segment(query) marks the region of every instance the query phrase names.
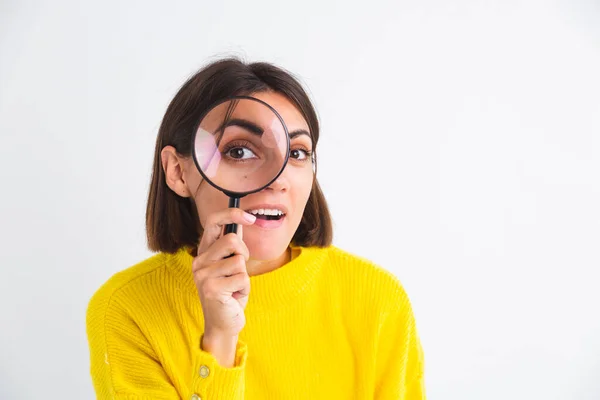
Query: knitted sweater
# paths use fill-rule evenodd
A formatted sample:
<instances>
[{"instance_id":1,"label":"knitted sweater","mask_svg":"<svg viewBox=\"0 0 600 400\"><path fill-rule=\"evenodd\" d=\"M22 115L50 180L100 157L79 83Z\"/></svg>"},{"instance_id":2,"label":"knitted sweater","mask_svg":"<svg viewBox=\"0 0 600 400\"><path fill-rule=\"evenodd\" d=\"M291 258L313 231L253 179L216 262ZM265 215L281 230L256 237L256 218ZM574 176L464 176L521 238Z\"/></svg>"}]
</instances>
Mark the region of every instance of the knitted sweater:
<instances>
[{"instance_id":1,"label":"knitted sweater","mask_svg":"<svg viewBox=\"0 0 600 400\"><path fill-rule=\"evenodd\" d=\"M243 399L247 400L282 399L425 399L423 354L409 300L398 279L383 268L331 245L327 248L293 247L299 254L287 264L269 273L251 277L251 291L245 312L246 324L239 336L234 367L221 367L213 355L201 349L204 317L192 274L192 256L185 247L174 254L160 253L113 276L92 297L87 310L87 330L90 352L92 381L99 399Z\"/></svg>"}]
</instances>

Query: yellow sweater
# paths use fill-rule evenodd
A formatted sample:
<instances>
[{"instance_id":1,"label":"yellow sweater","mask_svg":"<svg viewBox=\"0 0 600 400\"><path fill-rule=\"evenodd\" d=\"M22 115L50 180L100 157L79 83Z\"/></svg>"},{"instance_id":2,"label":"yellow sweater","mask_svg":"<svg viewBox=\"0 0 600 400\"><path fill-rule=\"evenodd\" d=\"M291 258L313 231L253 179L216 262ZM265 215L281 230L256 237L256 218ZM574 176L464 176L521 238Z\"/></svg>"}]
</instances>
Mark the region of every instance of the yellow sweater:
<instances>
[{"instance_id":1,"label":"yellow sweater","mask_svg":"<svg viewBox=\"0 0 600 400\"><path fill-rule=\"evenodd\" d=\"M91 377L99 399L239 399L252 400L291 399L424 399L423 356L409 299L398 280L390 273L368 261L331 246L327 248L294 248L300 254L280 269L251 278L251 291L245 313L246 324L239 337L235 367L222 368L213 356L200 348L204 320L198 294L191 273L192 257L185 248L174 254L160 253L113 276L92 296L87 313L87 329L91 358Z\"/></svg>"}]
</instances>

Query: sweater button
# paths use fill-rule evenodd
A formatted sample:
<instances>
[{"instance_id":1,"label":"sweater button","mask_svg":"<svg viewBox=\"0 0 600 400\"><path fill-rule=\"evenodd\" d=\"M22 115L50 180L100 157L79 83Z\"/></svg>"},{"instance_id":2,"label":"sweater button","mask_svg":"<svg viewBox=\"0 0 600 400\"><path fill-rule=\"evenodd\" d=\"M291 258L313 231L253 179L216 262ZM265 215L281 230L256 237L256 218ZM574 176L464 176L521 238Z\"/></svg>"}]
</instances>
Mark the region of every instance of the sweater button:
<instances>
[{"instance_id":1,"label":"sweater button","mask_svg":"<svg viewBox=\"0 0 600 400\"><path fill-rule=\"evenodd\" d=\"M210 372L209 368L205 365L202 365L199 370L199 373L200 377L205 378L207 378L208 377Z\"/></svg>"},{"instance_id":2,"label":"sweater button","mask_svg":"<svg viewBox=\"0 0 600 400\"><path fill-rule=\"evenodd\" d=\"M202 400L197 394L193 394L191 397L191 400Z\"/></svg>"}]
</instances>

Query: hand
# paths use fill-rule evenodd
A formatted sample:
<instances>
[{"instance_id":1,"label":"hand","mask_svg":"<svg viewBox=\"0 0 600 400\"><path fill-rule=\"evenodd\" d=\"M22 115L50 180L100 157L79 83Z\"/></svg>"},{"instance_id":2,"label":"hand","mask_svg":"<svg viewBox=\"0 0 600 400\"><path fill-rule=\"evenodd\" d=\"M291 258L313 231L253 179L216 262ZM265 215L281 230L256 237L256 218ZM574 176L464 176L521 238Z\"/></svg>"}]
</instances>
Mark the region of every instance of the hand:
<instances>
[{"instance_id":1,"label":"hand","mask_svg":"<svg viewBox=\"0 0 600 400\"><path fill-rule=\"evenodd\" d=\"M250 290L250 281L246 268L246 262L249 257L249 251L242 239L244 225L252 225L257 218L237 208L229 208L209 215L201 241L198 248L198 254L193 261L192 268L195 282L202 306L205 323L204 341L222 342L237 337L245 324L244 310L246 306ZM222 236L223 226L231 223L239 224L237 235L232 233Z\"/></svg>"}]
</instances>

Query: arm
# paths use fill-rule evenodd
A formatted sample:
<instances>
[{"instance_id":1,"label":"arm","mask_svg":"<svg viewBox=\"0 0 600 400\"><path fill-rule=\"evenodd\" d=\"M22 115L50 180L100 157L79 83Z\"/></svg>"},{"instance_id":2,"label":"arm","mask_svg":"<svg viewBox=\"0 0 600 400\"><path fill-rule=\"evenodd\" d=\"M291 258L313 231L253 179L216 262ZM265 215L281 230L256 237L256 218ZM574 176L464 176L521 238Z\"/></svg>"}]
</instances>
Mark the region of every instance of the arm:
<instances>
[{"instance_id":1,"label":"arm","mask_svg":"<svg viewBox=\"0 0 600 400\"><path fill-rule=\"evenodd\" d=\"M190 398L195 394L204 399L244 399L245 370L247 349L244 343L238 342L235 349L233 364L230 368L222 367L213 354L201 349L202 338L198 338L198 345L188 357L178 361L176 366L167 366L169 374L144 334L133 319L114 297L99 292L90 302L87 315L87 332L90 350L91 376L98 399L115 399L130 400L153 399L160 400Z\"/></svg>"},{"instance_id":2,"label":"arm","mask_svg":"<svg viewBox=\"0 0 600 400\"><path fill-rule=\"evenodd\" d=\"M401 291L401 298L389 313L382 324L377 355L377 385L374 399L383 400L422 400L426 399L424 380L424 358L421 344L418 335L412 308L405 293Z\"/></svg>"}]
</instances>

